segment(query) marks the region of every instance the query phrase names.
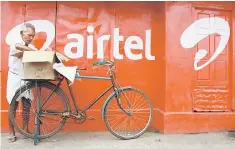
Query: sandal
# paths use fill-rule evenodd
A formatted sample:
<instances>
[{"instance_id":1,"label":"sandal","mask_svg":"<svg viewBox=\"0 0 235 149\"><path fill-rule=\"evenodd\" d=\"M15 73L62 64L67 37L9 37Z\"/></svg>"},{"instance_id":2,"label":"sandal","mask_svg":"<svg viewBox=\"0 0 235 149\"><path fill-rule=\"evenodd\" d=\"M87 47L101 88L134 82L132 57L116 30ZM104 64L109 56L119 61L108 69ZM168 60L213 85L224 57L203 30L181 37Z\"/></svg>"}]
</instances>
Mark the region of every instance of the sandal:
<instances>
[{"instance_id":1,"label":"sandal","mask_svg":"<svg viewBox=\"0 0 235 149\"><path fill-rule=\"evenodd\" d=\"M16 136L9 136L8 139L9 141L14 142L16 141Z\"/></svg>"}]
</instances>

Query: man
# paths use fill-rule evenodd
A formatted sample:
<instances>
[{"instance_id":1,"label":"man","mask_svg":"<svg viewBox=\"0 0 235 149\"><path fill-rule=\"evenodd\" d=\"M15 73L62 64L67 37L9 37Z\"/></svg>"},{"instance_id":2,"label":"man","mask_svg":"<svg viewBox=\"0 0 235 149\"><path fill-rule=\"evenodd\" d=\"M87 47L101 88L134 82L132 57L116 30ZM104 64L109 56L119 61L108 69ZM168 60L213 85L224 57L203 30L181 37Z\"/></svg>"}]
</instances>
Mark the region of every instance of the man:
<instances>
[{"instance_id":1,"label":"man","mask_svg":"<svg viewBox=\"0 0 235 149\"><path fill-rule=\"evenodd\" d=\"M37 50L31 43L35 35L35 28L32 24L28 23L25 23L22 28L20 32L21 37L23 41L19 41L14 44L10 46L9 60L8 65L9 67L7 85L7 99L9 104L11 104L11 102L15 94L17 89L21 87L20 86L21 82L24 77L24 72L22 60L22 55L20 56L12 56L17 50L20 51L33 51ZM23 130L28 131L29 114L30 110L32 96L31 98L29 95L23 94L22 93L21 99L23 107L22 116L23 116L22 121L23 119ZM9 119L10 133L10 135L9 140L13 142L16 141L15 130ZM16 110L18 106L18 101L15 108ZM53 49L47 48L51 51Z\"/></svg>"}]
</instances>

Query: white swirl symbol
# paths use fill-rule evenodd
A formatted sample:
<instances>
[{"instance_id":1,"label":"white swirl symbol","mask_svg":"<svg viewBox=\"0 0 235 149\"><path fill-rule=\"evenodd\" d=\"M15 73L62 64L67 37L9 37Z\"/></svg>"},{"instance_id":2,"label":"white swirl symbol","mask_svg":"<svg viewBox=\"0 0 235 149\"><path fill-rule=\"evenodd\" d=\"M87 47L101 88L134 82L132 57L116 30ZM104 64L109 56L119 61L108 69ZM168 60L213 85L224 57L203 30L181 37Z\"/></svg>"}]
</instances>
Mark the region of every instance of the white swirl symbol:
<instances>
[{"instance_id":1,"label":"white swirl symbol","mask_svg":"<svg viewBox=\"0 0 235 149\"><path fill-rule=\"evenodd\" d=\"M213 61L224 49L228 42L230 34L230 28L228 22L222 18L216 17L212 17L210 18L204 18L196 21L187 28L183 33L181 37L181 43L182 47L187 48L191 48L195 46L199 41L208 36L212 34L216 33L220 35L220 42L212 57L206 62L200 66L197 65L200 60L206 56L208 52L204 49L199 49L199 51L195 54L194 63L194 68L195 70L199 70L203 68Z\"/></svg>"}]
</instances>

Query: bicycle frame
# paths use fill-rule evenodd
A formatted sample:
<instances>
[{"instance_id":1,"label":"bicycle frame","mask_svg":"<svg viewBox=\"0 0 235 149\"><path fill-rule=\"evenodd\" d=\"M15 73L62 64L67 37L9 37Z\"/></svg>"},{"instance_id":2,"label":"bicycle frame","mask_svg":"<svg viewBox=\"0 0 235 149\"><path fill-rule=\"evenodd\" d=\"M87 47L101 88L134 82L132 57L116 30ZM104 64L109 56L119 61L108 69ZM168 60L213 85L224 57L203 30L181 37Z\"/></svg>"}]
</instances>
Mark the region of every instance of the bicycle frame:
<instances>
[{"instance_id":1,"label":"bicycle frame","mask_svg":"<svg viewBox=\"0 0 235 149\"><path fill-rule=\"evenodd\" d=\"M38 101L37 107L37 111L35 119L35 124L34 139L34 143L35 145L38 144L39 140L38 138L38 134L40 134L40 130L39 123L40 123L38 119L39 113L42 108L46 103L57 88L58 88L65 77L63 76L62 78L53 90L49 95L43 104L40 104L39 96L40 94L40 88L37 88L37 80L36 83L35 81L38 94L38 96L37 103ZM89 105L83 110L81 112L85 112L89 109L100 99L110 90L113 88L113 89L117 96L120 96L119 95L116 91L117 87L116 89L115 83L113 77L113 76L108 77L92 76L76 76L76 79L84 78L87 79L106 80L111 80L112 84L110 87L109 87L100 95ZM69 89L71 97L77 112L80 112L80 110L78 107L78 106L74 97L72 89L69 85L68 79L66 78L67 85ZM60 115L61 113L47 111L47 114L58 115L58 114ZM119 102L118 103L119 107L126 113L129 114L123 108ZM120 97L116 98L118 99Z\"/></svg>"},{"instance_id":2,"label":"bicycle frame","mask_svg":"<svg viewBox=\"0 0 235 149\"><path fill-rule=\"evenodd\" d=\"M113 88L114 92L116 88L115 83L113 79L113 76L108 77L92 76L76 76L76 79L82 79L80 78L87 79L103 80L110 80L112 83L112 85L110 86L101 94L90 104L83 110L81 110L78 108L76 100L75 100L71 86L69 86L69 83L67 79L66 78L67 85L69 89L70 95L71 95L74 106L76 109L76 111L86 112L89 109L100 99L109 91Z\"/></svg>"},{"instance_id":3,"label":"bicycle frame","mask_svg":"<svg viewBox=\"0 0 235 149\"><path fill-rule=\"evenodd\" d=\"M104 80L110 80L112 84L111 86L110 86L101 94L94 100L93 100L91 104L90 104L83 110L79 109L78 105L75 99L71 86L69 86L69 84L68 79L62 76L62 78L50 94L45 101L40 107L40 109L44 106L49 99L50 97L56 89L57 88L59 87L64 78L66 79L66 82L69 89L70 94L72 98L72 101L77 113L80 112L86 112L88 110L97 102L109 91L112 89L113 89L114 93L115 93L118 105L122 111L126 113L128 115L130 115L130 112L126 111L122 106L120 102L119 93L118 89L115 84L114 77L113 75L109 76L110 77L93 76L81 76L76 75L75 79L82 79L80 78L87 79ZM56 114L54 115L60 114L55 112L50 112L50 114ZM47 114L49 114L48 112Z\"/></svg>"}]
</instances>

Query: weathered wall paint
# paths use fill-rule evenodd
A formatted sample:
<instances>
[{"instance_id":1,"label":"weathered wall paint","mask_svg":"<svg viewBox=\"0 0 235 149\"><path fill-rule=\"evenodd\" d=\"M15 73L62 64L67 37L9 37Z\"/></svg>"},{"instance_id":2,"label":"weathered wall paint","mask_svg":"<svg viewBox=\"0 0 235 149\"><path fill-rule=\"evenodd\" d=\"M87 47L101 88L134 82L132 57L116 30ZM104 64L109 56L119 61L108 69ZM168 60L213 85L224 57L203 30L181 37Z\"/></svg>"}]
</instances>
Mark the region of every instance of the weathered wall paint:
<instances>
[{"instance_id":1,"label":"weathered wall paint","mask_svg":"<svg viewBox=\"0 0 235 149\"><path fill-rule=\"evenodd\" d=\"M133 2L20 2L2 2L2 24L1 40L2 75L2 94L1 109L2 119L1 123L2 131L8 131L7 114L8 104L5 98L5 93L7 74L8 46L5 41L8 32L16 26L24 22L35 20L48 20L55 26L55 36L50 46L64 54L69 53L73 60L66 65L75 65L81 68L87 68L87 70L80 73L84 75L105 75L107 69L101 68L95 71L91 70L91 63L97 60L104 53L104 59L120 58L116 61L118 78L121 85L132 85L146 92L153 104L154 108L154 118L151 128L160 130L161 132L168 133L198 132L230 129L235 128L234 114L232 110L235 106L234 98L235 94L233 90L235 86L235 81L234 77L235 69L235 32L235 2ZM199 11L205 19L209 13L213 17L227 16L225 19L228 23L230 27L229 41L225 49L214 59L212 59L208 65L198 70L194 65L195 61L194 58L199 48L200 49L210 50L209 54L203 62L198 62L199 66L209 60L215 53L219 40L217 42L217 35L211 35L211 39L208 43L208 38L204 38L195 46L187 46L188 42L181 42L182 35L189 26L199 19L197 13ZM86 106L103 90L108 86L108 82L103 81L85 80L74 82L73 87L77 101L82 109ZM88 117L93 116L95 120L87 120L83 125L66 124L63 131L86 130L94 131L106 129L100 118L100 109L103 102L101 101L87 113ZM141 60L133 60L128 54L128 50L131 45L126 43L128 38L138 40L137 50L131 50L136 55L142 55ZM48 36L42 32L37 33L33 43L38 49L42 48ZM225 65L220 65L212 69L208 69L218 61L224 61L227 67L226 71L223 69ZM115 28L119 29L119 36L123 36L123 41L115 42L116 33ZM223 92L216 91L217 96L210 90L222 85ZM76 38L68 38L78 36L84 39L84 43L79 43L79 47L73 46L79 42ZM151 32L151 39L149 43L145 33L150 30ZM213 76L219 75L203 82L208 75ZM217 98L211 99L214 95L221 98L222 102L218 102ZM68 90L63 83L62 87L68 95ZM102 45L96 40L100 41L101 37L105 39ZM86 41L91 39L93 37L93 45ZM81 50L77 53L81 45L87 50ZM195 113L194 110L199 111L208 111L204 113ZM92 26L94 30L89 32L88 26ZM218 111L221 113L207 113L210 111ZM119 51L113 49L119 45ZM91 87L95 84L98 85L98 88ZM79 54L84 57L75 58ZM146 49L150 49L148 54L146 54ZM199 98L202 94L205 98ZM71 52L78 54L74 56ZM227 79L222 80L226 75ZM98 48L101 53L97 52Z\"/></svg>"}]
</instances>

